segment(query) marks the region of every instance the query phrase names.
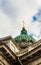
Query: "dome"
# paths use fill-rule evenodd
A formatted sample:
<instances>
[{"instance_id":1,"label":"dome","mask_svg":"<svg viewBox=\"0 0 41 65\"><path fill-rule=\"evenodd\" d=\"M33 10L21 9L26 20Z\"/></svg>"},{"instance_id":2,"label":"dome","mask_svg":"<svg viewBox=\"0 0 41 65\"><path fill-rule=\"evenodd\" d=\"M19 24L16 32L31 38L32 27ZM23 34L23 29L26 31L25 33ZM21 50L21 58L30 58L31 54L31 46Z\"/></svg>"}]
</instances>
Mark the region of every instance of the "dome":
<instances>
[{"instance_id":1,"label":"dome","mask_svg":"<svg viewBox=\"0 0 41 65\"><path fill-rule=\"evenodd\" d=\"M22 30L20 35L17 36L13 39L16 41L20 41L20 42L24 40L25 42L30 41L35 42L35 40L32 36L28 35L27 31L26 30Z\"/></svg>"},{"instance_id":2,"label":"dome","mask_svg":"<svg viewBox=\"0 0 41 65\"><path fill-rule=\"evenodd\" d=\"M28 42L34 43L36 41L32 36L28 35L27 31L23 25L21 32L20 35L19 35L14 38L15 42L17 42L18 45L22 48L28 47L26 46L30 43Z\"/></svg>"}]
</instances>

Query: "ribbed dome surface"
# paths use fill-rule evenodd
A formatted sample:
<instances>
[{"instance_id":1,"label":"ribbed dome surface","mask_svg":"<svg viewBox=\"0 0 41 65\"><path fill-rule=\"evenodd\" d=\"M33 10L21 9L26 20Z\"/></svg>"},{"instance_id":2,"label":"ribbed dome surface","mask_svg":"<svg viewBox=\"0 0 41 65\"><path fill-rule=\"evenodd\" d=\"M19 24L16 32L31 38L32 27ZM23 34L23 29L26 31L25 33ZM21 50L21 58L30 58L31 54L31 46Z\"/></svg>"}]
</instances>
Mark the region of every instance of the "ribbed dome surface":
<instances>
[{"instance_id":1,"label":"ribbed dome surface","mask_svg":"<svg viewBox=\"0 0 41 65\"><path fill-rule=\"evenodd\" d=\"M25 42L32 40L34 43L35 41L35 40L32 36L28 35L27 31L26 30L22 30L20 35L17 36L13 39L16 41L20 41L21 42L23 40L27 41Z\"/></svg>"}]
</instances>

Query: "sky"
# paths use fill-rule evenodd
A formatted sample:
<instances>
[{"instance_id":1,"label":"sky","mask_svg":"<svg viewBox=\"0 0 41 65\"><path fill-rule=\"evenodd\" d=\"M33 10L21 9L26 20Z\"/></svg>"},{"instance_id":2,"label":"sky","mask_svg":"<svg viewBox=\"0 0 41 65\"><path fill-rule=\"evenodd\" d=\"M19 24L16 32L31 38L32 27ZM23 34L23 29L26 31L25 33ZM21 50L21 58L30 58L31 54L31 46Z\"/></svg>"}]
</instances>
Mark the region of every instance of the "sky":
<instances>
[{"instance_id":1,"label":"sky","mask_svg":"<svg viewBox=\"0 0 41 65\"><path fill-rule=\"evenodd\" d=\"M22 27L23 23L23 19L25 22L25 26L27 31L29 35L31 35L37 40L41 39L41 21L37 20L35 21L33 20L33 16L39 12L41 12L38 10L41 10L41 0L0 0L0 38L3 37L11 35L13 38L20 34ZM41 19L41 16L40 17ZM38 18L39 18L39 17L38 16Z\"/></svg>"}]
</instances>

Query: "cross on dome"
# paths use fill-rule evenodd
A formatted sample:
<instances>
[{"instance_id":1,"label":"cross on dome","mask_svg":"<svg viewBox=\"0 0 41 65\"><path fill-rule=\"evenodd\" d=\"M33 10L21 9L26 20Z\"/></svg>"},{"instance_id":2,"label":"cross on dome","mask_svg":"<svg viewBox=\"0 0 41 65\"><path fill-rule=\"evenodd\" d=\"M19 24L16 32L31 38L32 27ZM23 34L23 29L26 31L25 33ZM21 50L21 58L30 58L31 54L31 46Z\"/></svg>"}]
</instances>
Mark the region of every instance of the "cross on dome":
<instances>
[{"instance_id":1,"label":"cross on dome","mask_svg":"<svg viewBox=\"0 0 41 65\"><path fill-rule=\"evenodd\" d=\"M26 30L25 27L25 23L23 19L23 25L22 30Z\"/></svg>"}]
</instances>

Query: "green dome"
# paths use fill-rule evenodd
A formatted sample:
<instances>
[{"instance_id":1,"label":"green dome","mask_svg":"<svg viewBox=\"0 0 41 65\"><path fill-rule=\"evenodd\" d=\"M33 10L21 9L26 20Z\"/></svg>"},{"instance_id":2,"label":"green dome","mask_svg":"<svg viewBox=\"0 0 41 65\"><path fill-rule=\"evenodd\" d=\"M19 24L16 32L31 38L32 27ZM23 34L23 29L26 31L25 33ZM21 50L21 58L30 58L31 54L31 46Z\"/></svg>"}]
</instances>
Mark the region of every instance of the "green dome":
<instances>
[{"instance_id":1,"label":"green dome","mask_svg":"<svg viewBox=\"0 0 41 65\"><path fill-rule=\"evenodd\" d=\"M26 30L22 30L21 32L22 33L13 39L16 41L20 41L18 42L26 41L24 42L30 41L35 42L35 40L32 36L28 35L27 31Z\"/></svg>"},{"instance_id":2,"label":"green dome","mask_svg":"<svg viewBox=\"0 0 41 65\"><path fill-rule=\"evenodd\" d=\"M15 42L17 42L18 45L22 47L27 47L27 46L30 42L33 43L36 41L32 36L28 35L27 31L23 25L21 32L20 35L19 35L14 38Z\"/></svg>"}]
</instances>

